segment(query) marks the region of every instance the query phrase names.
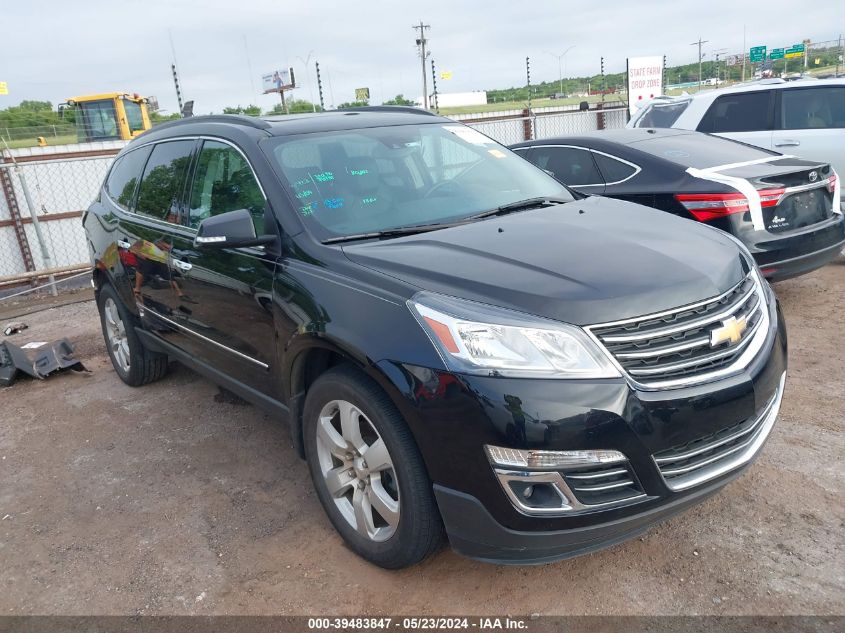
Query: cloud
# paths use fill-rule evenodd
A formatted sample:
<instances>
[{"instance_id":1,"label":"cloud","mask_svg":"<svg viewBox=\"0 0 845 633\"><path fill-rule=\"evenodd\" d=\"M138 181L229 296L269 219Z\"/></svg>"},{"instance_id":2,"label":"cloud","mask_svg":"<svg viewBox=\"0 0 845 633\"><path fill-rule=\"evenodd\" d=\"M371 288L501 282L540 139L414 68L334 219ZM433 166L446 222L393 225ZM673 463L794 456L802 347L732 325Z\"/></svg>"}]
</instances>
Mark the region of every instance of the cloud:
<instances>
[{"instance_id":1,"label":"cloud","mask_svg":"<svg viewBox=\"0 0 845 633\"><path fill-rule=\"evenodd\" d=\"M732 53L742 51L744 24L747 44L789 45L808 37L816 41L838 38L827 25L843 23L845 6L840 0L818 0L811 10L790 0L771 0L763 6L716 0L704 3L694 0L582 3L544 0L530 4L501 0L459 2L432 0L409 11L407 4L388 1L297 3L274 0L212 1L166 0L87 0L83 3L31 0L3 6L4 55L0 61L0 80L9 82L10 96L0 98L0 108L25 99L47 99L57 103L73 95L118 90L158 96L161 106L173 112L177 107L170 68L173 57L170 41L172 35L185 98L196 100L195 112L220 111L225 105L256 103L269 110L277 101L277 95L260 95L260 75L279 67L294 66L303 88L294 92L294 98L307 98L316 91L313 61L320 60L326 105L354 99L354 88L369 86L375 103L401 93L414 98L421 94L421 72L412 25L422 19L429 25L430 48L439 70L453 70L453 79L439 84L441 91L460 91L524 85L524 57L532 58L532 80L556 80L559 62L546 51L558 53L575 46L566 57L566 74L573 76L597 73L603 55L609 72L624 70L626 56L665 53L670 64L695 62L697 51L690 43L702 36L706 53L725 48ZM308 74L303 63L311 52Z\"/></svg>"}]
</instances>

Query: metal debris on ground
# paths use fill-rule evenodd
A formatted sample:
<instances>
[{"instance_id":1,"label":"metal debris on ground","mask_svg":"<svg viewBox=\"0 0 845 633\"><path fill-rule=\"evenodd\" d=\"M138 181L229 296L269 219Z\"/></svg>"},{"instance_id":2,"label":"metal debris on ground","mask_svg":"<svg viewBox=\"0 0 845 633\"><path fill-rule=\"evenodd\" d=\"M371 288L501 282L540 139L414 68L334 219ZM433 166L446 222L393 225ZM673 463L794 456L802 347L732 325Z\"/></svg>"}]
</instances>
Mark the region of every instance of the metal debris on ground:
<instances>
[{"instance_id":1,"label":"metal debris on ground","mask_svg":"<svg viewBox=\"0 0 845 633\"><path fill-rule=\"evenodd\" d=\"M7 324L3 331L4 335L7 336L17 333L28 328L28 325L22 322L12 322Z\"/></svg>"},{"instance_id":2,"label":"metal debris on ground","mask_svg":"<svg viewBox=\"0 0 845 633\"><path fill-rule=\"evenodd\" d=\"M73 346L66 338L51 342L33 342L22 346L18 346L8 341L0 342L0 386L5 387L11 386L15 381L20 371L34 378L43 379L57 371L67 369L83 373L88 371L81 362L73 357Z\"/></svg>"}]
</instances>

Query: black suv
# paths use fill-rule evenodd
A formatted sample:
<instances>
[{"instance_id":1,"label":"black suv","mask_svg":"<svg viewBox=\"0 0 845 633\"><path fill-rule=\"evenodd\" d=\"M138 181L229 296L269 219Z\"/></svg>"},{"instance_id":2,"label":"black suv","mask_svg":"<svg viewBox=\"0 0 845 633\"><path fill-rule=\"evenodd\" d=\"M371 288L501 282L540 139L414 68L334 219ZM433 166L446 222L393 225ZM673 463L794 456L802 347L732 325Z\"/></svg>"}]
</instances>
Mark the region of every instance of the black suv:
<instances>
[{"instance_id":1,"label":"black suv","mask_svg":"<svg viewBox=\"0 0 845 633\"><path fill-rule=\"evenodd\" d=\"M94 282L109 354L121 379L134 387L162 377L172 358L289 422L295 449L307 460L320 502L349 547L377 565L393 568L413 564L436 549L445 530L454 549L471 557L498 562L542 562L587 552L628 538L720 489L754 459L771 431L781 402L786 371L786 336L776 299L741 243L717 230L634 204L573 193L541 170L471 128L414 109L373 108L280 118L198 117L159 126L130 143L118 156L84 222L95 266Z\"/></svg>"}]
</instances>

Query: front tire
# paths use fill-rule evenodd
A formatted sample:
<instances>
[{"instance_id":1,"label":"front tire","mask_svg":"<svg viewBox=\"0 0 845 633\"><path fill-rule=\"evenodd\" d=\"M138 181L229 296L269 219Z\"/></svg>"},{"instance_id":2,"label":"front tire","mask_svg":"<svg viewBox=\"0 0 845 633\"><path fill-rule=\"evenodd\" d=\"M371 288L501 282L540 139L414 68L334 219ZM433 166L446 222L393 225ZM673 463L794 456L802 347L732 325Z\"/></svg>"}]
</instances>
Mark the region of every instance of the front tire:
<instances>
[{"instance_id":1,"label":"front tire","mask_svg":"<svg viewBox=\"0 0 845 633\"><path fill-rule=\"evenodd\" d=\"M167 355L148 350L135 332L135 319L126 308L111 285L105 284L98 293L97 300L103 333L108 353L115 370L123 382L131 386L140 386L158 380L167 373L168 361Z\"/></svg>"},{"instance_id":2,"label":"front tire","mask_svg":"<svg viewBox=\"0 0 845 633\"><path fill-rule=\"evenodd\" d=\"M304 407L304 433L306 457L318 497L331 522L351 549L367 560L384 568L397 569L415 564L434 552L442 541L443 529L427 474L417 447L403 418L385 393L373 381L351 366L340 366L330 370L318 378L308 391Z\"/></svg>"}]
</instances>

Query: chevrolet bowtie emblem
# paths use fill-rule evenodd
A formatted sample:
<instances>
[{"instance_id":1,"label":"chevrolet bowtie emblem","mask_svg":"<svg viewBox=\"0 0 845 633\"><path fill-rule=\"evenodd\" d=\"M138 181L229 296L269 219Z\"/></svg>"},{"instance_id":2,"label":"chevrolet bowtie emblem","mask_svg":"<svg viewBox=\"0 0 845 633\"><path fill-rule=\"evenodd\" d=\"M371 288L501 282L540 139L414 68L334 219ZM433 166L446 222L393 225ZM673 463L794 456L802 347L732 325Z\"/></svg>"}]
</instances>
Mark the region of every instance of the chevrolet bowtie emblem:
<instances>
[{"instance_id":1,"label":"chevrolet bowtie emblem","mask_svg":"<svg viewBox=\"0 0 845 633\"><path fill-rule=\"evenodd\" d=\"M745 317L738 318L732 316L727 319L723 320L721 326L716 328L711 331L710 340L711 347L716 347L725 342L729 342L731 346L739 343L743 334L747 328L747 322Z\"/></svg>"}]
</instances>

